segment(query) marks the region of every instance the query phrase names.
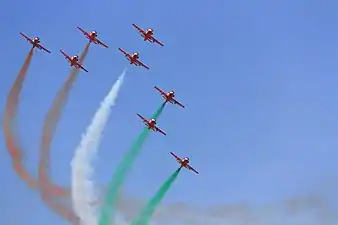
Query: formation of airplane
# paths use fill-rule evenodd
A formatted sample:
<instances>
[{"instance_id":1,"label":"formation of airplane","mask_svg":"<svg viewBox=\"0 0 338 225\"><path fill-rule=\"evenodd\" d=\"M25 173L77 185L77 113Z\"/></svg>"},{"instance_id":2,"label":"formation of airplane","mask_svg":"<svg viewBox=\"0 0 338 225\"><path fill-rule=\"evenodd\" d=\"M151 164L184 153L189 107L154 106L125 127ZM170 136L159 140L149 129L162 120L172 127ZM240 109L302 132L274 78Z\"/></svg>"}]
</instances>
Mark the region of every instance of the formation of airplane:
<instances>
[{"instance_id":1,"label":"formation of airplane","mask_svg":"<svg viewBox=\"0 0 338 225\"><path fill-rule=\"evenodd\" d=\"M184 105L183 105L175 99L174 100L175 94L176 93L172 90L167 93L166 93L159 88L155 86L155 89L159 91L162 96L165 100L165 103L168 102L172 103L170 104L175 104L183 108L184 108Z\"/></svg>"},{"instance_id":2,"label":"formation of airplane","mask_svg":"<svg viewBox=\"0 0 338 225\"><path fill-rule=\"evenodd\" d=\"M162 46L164 46L164 44L156 39L153 35L154 35L154 30L150 28L145 30L144 30L135 24L132 24L137 30L141 35L142 36L144 41L148 41L154 43L156 43Z\"/></svg>"},{"instance_id":3,"label":"formation of airplane","mask_svg":"<svg viewBox=\"0 0 338 225\"><path fill-rule=\"evenodd\" d=\"M79 56L77 55L75 55L71 57L63 51L61 49L60 51L69 62L71 67L73 67L81 69L85 71L86 72L88 72L88 70L83 67L80 63L79 60Z\"/></svg>"},{"instance_id":4,"label":"formation of airplane","mask_svg":"<svg viewBox=\"0 0 338 225\"><path fill-rule=\"evenodd\" d=\"M108 48L108 46L104 43L98 39L98 35L97 31L95 31L87 32L80 27L77 27L84 35L88 40L89 38L89 43L92 43L100 45L106 48Z\"/></svg>"},{"instance_id":5,"label":"formation of airplane","mask_svg":"<svg viewBox=\"0 0 338 225\"><path fill-rule=\"evenodd\" d=\"M165 45L154 37L154 30L150 28L148 29L141 29L137 24L132 24L137 30L143 38L143 40L153 43L159 44L161 47ZM125 56L130 63L137 66L141 66L149 70L150 68L141 61L138 52L130 53L126 51L121 48L118 48ZM185 106L181 103L175 99L175 92L172 90L168 92L163 91L158 86L153 87L158 91L165 100L164 105L168 102L179 106L185 109ZM97 31L88 32L81 28L82 27L77 27L89 41L89 44L93 43L108 48L108 45L98 39L98 35ZM166 135L166 133L162 130L156 126L156 120L157 119L153 118L149 120L138 113L137 114L142 120L147 129L156 132ZM87 72L89 71L82 66L78 55L70 56L62 50L60 50L63 56L67 59L71 66L82 70ZM190 161L188 157L181 158L172 152L169 153L176 159L176 161L180 164L180 168L184 167L185 168L199 174L199 172L189 165ZM37 37L31 38L20 32L21 35L31 44L32 44L33 48L37 48L46 52L51 53L50 51L40 44L40 39Z\"/></svg>"},{"instance_id":6,"label":"formation of airplane","mask_svg":"<svg viewBox=\"0 0 338 225\"><path fill-rule=\"evenodd\" d=\"M183 167L196 173L199 174L199 172L194 169L194 168L189 165L190 160L189 157L181 158L172 152L169 153L176 159L176 160L180 165L181 169Z\"/></svg>"},{"instance_id":7,"label":"formation of airplane","mask_svg":"<svg viewBox=\"0 0 338 225\"><path fill-rule=\"evenodd\" d=\"M149 70L150 68L142 62L139 59L139 53L137 52L133 53L129 53L124 50L120 48L119 47L119 51L121 51L126 57L128 61L129 59L130 64L133 64L137 66L142 66L147 69Z\"/></svg>"},{"instance_id":8,"label":"formation of airplane","mask_svg":"<svg viewBox=\"0 0 338 225\"><path fill-rule=\"evenodd\" d=\"M33 45L33 48L35 48L35 47L41 50L43 50L48 53L52 53L51 52L40 44L40 38L38 37L31 38L25 35L24 33L20 32L20 33L29 43Z\"/></svg>"},{"instance_id":9,"label":"formation of airplane","mask_svg":"<svg viewBox=\"0 0 338 225\"><path fill-rule=\"evenodd\" d=\"M154 130L152 131L163 133L161 134L166 135L166 133L156 126L156 121L155 119L151 119L149 120L137 113L138 116L142 119L144 123L148 128L150 130Z\"/></svg>"}]
</instances>

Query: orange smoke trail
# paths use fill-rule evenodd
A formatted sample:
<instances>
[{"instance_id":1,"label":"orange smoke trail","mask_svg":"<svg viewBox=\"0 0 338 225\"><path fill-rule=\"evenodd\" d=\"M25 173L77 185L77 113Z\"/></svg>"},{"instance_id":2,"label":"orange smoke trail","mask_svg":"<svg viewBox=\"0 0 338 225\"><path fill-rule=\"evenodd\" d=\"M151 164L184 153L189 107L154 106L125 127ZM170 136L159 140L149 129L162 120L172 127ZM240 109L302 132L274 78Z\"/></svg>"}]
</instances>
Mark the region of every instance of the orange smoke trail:
<instances>
[{"instance_id":1,"label":"orange smoke trail","mask_svg":"<svg viewBox=\"0 0 338 225\"><path fill-rule=\"evenodd\" d=\"M13 168L17 172L21 179L27 182L28 185L32 188L37 188L37 183L35 179L28 173L24 167L22 162L23 158L23 152L18 143L17 136L14 131L15 120L18 108L19 98L26 75L28 69L33 55L33 47L29 52L21 69L8 95L6 104L5 108L5 112L3 116L3 126L5 141L12 159Z\"/></svg>"},{"instance_id":2,"label":"orange smoke trail","mask_svg":"<svg viewBox=\"0 0 338 225\"><path fill-rule=\"evenodd\" d=\"M67 80L59 92L53 102L53 103L46 116L45 119L40 147L40 157L38 169L39 178L39 182L41 190L41 196L44 201L48 204L50 208L64 217L71 222L78 223L78 219L72 212L65 209L62 205L58 204L55 198L55 192L50 188L52 184L49 178L50 152L50 147L52 139L54 135L57 124L61 116L62 111L68 98L69 93L78 75L79 69L74 68L71 72ZM83 52L80 57L79 62L82 63L87 55L89 48L90 44L87 44Z\"/></svg>"}]
</instances>

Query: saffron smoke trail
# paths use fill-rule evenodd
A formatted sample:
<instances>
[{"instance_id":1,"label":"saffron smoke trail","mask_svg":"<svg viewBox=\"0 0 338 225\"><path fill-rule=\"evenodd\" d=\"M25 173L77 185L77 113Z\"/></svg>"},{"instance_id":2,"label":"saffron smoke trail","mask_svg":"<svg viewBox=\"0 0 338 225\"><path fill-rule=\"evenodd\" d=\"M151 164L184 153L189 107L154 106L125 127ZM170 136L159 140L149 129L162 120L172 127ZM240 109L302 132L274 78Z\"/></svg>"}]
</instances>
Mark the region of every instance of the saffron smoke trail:
<instances>
[{"instance_id":1,"label":"saffron smoke trail","mask_svg":"<svg viewBox=\"0 0 338 225\"><path fill-rule=\"evenodd\" d=\"M19 99L24 81L34 53L33 47L29 52L21 69L8 95L6 103L5 110L3 117L3 126L5 141L12 159L13 168L17 173L20 177L22 179L32 188L37 188L37 182L32 175L27 172L22 162L23 158L23 152L19 145L19 141L17 140L17 136L15 132L15 121L18 109Z\"/></svg>"},{"instance_id":2,"label":"saffron smoke trail","mask_svg":"<svg viewBox=\"0 0 338 225\"><path fill-rule=\"evenodd\" d=\"M52 105L47 114L45 118L40 148L40 159L38 167L39 183L41 190L41 196L42 198L50 208L61 215L69 221L75 223L79 222L75 215L60 204L59 204L55 198L55 196L50 188L52 182L50 181L49 176L50 154L50 147L52 139L54 135L57 124L61 116L64 107L68 98L69 93L78 75L79 69L73 68L67 80L59 92L54 100ZM87 55L89 48L89 42L80 57L79 62L82 63Z\"/></svg>"}]
</instances>

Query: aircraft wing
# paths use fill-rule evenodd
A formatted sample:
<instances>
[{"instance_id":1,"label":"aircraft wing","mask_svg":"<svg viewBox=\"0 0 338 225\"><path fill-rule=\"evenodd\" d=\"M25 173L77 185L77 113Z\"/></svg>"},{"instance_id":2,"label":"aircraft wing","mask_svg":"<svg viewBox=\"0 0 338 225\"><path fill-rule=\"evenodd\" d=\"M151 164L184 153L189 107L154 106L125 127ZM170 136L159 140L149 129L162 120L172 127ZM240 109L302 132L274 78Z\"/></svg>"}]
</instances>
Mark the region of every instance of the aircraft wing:
<instances>
[{"instance_id":1,"label":"aircraft wing","mask_svg":"<svg viewBox=\"0 0 338 225\"><path fill-rule=\"evenodd\" d=\"M39 48L47 52L48 53L52 53L50 51L41 45L39 43Z\"/></svg>"},{"instance_id":2,"label":"aircraft wing","mask_svg":"<svg viewBox=\"0 0 338 225\"><path fill-rule=\"evenodd\" d=\"M77 63L78 67L86 72L88 72L88 70L84 68L81 64Z\"/></svg>"},{"instance_id":3,"label":"aircraft wing","mask_svg":"<svg viewBox=\"0 0 338 225\"><path fill-rule=\"evenodd\" d=\"M67 55L64 51L60 50L60 51L64 56L66 59L71 60L71 57Z\"/></svg>"},{"instance_id":4,"label":"aircraft wing","mask_svg":"<svg viewBox=\"0 0 338 225\"><path fill-rule=\"evenodd\" d=\"M153 127L157 130L155 131L162 133L164 135L166 135L166 133L156 126Z\"/></svg>"},{"instance_id":5,"label":"aircraft wing","mask_svg":"<svg viewBox=\"0 0 338 225\"><path fill-rule=\"evenodd\" d=\"M81 28L79 27L77 27L84 35L89 36L88 32L87 32Z\"/></svg>"},{"instance_id":6,"label":"aircraft wing","mask_svg":"<svg viewBox=\"0 0 338 225\"><path fill-rule=\"evenodd\" d=\"M139 60L137 60L138 65L143 67L149 70L150 68L142 62Z\"/></svg>"},{"instance_id":7,"label":"aircraft wing","mask_svg":"<svg viewBox=\"0 0 338 225\"><path fill-rule=\"evenodd\" d=\"M135 24L132 24L140 33L145 34L145 31L139 27Z\"/></svg>"},{"instance_id":8,"label":"aircraft wing","mask_svg":"<svg viewBox=\"0 0 338 225\"><path fill-rule=\"evenodd\" d=\"M154 88L162 94L160 95L164 95L165 97L166 93L156 86Z\"/></svg>"},{"instance_id":9,"label":"aircraft wing","mask_svg":"<svg viewBox=\"0 0 338 225\"><path fill-rule=\"evenodd\" d=\"M137 112L137 114L144 122L148 122L148 120L139 114Z\"/></svg>"},{"instance_id":10,"label":"aircraft wing","mask_svg":"<svg viewBox=\"0 0 338 225\"><path fill-rule=\"evenodd\" d=\"M121 51L124 55L128 56L131 55L124 50L120 48L118 48L120 52Z\"/></svg>"},{"instance_id":11,"label":"aircraft wing","mask_svg":"<svg viewBox=\"0 0 338 225\"><path fill-rule=\"evenodd\" d=\"M190 170L191 170L196 173L199 174L199 172L194 169L194 168L189 165L185 166Z\"/></svg>"},{"instance_id":12,"label":"aircraft wing","mask_svg":"<svg viewBox=\"0 0 338 225\"><path fill-rule=\"evenodd\" d=\"M172 152L169 153L175 158L177 162L181 163L181 158L177 156L177 155Z\"/></svg>"},{"instance_id":13,"label":"aircraft wing","mask_svg":"<svg viewBox=\"0 0 338 225\"><path fill-rule=\"evenodd\" d=\"M30 38L21 32L19 33L28 41L32 43L32 42L31 38Z\"/></svg>"},{"instance_id":14,"label":"aircraft wing","mask_svg":"<svg viewBox=\"0 0 338 225\"><path fill-rule=\"evenodd\" d=\"M174 104L181 106L183 108L184 108L186 107L175 99L173 99L171 100L175 103Z\"/></svg>"},{"instance_id":15,"label":"aircraft wing","mask_svg":"<svg viewBox=\"0 0 338 225\"><path fill-rule=\"evenodd\" d=\"M104 43L98 39L95 40L99 43L97 44L99 44L107 48L109 47Z\"/></svg>"},{"instance_id":16,"label":"aircraft wing","mask_svg":"<svg viewBox=\"0 0 338 225\"><path fill-rule=\"evenodd\" d=\"M164 46L164 44L156 39L157 38L152 37L153 42L154 42L162 46Z\"/></svg>"}]
</instances>

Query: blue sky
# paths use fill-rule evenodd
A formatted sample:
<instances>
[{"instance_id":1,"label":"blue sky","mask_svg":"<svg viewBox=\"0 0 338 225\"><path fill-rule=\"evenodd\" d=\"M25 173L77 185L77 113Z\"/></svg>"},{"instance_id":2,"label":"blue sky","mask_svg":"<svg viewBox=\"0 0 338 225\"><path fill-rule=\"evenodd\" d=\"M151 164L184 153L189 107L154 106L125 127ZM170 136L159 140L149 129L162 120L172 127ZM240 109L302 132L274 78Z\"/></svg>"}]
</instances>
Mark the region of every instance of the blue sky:
<instances>
[{"instance_id":1,"label":"blue sky","mask_svg":"<svg viewBox=\"0 0 338 225\"><path fill-rule=\"evenodd\" d=\"M187 106L185 110L168 104L157 125L168 133L167 138L155 133L150 136L126 184L126 190L134 195L148 198L154 193L161 183L177 166L168 151L191 157L191 164L201 172L199 176L184 170L166 197L165 202L186 202L198 205L228 204L242 202L265 204L295 196L321 193L332 202L338 198L333 190L338 186L333 180L337 180L338 137L338 91L337 87L338 29L337 2L313 0L303 1L252 1L244 0L227 2L219 0L206 1L102 1L96 2L85 0L80 3L62 0L48 3L38 0L15 4L4 3L0 17L2 23L2 71L0 86L0 105L4 107L6 96L31 46L19 35L20 31L32 36L39 36L43 44L52 51L51 56L39 51L34 55L21 98L19 125L22 141L27 157L27 166L35 174L39 142L44 116L56 94L71 70L59 52L60 48L70 54L80 54L87 41L75 27L98 31L100 39L109 45L109 49L93 45L84 64L90 73L81 73L72 91L54 140L52 154L52 178L60 184L70 185L70 161L82 133L110 87L126 67L128 68L126 79L106 130L98 157L96 180L101 183L106 183L124 154L143 127L136 113L149 117L163 101L152 86L158 86L167 91L174 89L178 100ZM12 170L9 156L5 149L4 140L0 138L4 150L0 154L0 176L8 178L0 195L3 209L0 215L14 224L66 224L58 216L48 211L35 191L28 189ZM147 28L154 28L156 37L165 43L165 47L143 42L131 23ZM151 67L151 71L130 66L117 48L129 51L139 51L142 61ZM22 211L22 217L17 217L16 209Z\"/></svg>"}]
</instances>

